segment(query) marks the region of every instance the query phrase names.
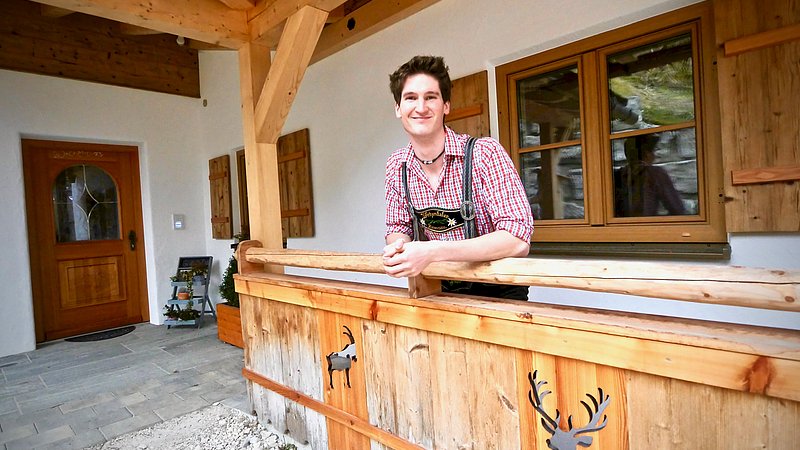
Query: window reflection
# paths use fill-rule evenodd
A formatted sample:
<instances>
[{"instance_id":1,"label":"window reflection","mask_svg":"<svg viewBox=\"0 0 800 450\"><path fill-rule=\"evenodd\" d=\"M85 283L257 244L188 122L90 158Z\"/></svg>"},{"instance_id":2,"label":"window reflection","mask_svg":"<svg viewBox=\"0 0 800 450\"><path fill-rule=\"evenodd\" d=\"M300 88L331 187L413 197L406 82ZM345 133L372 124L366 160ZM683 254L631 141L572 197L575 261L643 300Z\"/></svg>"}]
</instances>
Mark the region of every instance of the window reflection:
<instances>
[{"instance_id":1,"label":"window reflection","mask_svg":"<svg viewBox=\"0 0 800 450\"><path fill-rule=\"evenodd\" d=\"M578 72L577 65L526 78L517 82L517 88L519 115L519 140L521 148L531 147L573 140L580 138L580 106Z\"/></svg>"},{"instance_id":2,"label":"window reflection","mask_svg":"<svg viewBox=\"0 0 800 450\"><path fill-rule=\"evenodd\" d=\"M58 175L52 188L56 230L56 240L58 243L91 240L119 239L118 199L116 186L112 178L103 170L95 166L78 165L67 168Z\"/></svg>"},{"instance_id":3,"label":"window reflection","mask_svg":"<svg viewBox=\"0 0 800 450\"><path fill-rule=\"evenodd\" d=\"M694 93L691 34L686 34L672 38L611 55L607 59L609 98L609 110L612 132L649 128L655 126L678 124L694 120Z\"/></svg>"},{"instance_id":4,"label":"window reflection","mask_svg":"<svg viewBox=\"0 0 800 450\"><path fill-rule=\"evenodd\" d=\"M584 215L584 202L582 157L581 146L574 146L557 149L531 152L521 155L522 180L533 212L534 218L539 220L560 219L582 219Z\"/></svg>"},{"instance_id":5,"label":"window reflection","mask_svg":"<svg viewBox=\"0 0 800 450\"><path fill-rule=\"evenodd\" d=\"M694 128L676 131L641 135L612 141L614 196L614 216L619 217L630 217L699 214L696 147Z\"/></svg>"}]
</instances>

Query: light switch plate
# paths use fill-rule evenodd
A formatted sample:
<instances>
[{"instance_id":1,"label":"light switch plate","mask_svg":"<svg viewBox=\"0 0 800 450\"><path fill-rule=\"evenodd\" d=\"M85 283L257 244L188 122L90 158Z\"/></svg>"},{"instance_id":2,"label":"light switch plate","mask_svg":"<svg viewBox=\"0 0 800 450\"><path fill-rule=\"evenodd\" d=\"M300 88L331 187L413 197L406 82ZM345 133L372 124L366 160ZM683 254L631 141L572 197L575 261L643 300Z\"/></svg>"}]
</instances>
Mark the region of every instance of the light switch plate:
<instances>
[{"instance_id":1,"label":"light switch plate","mask_svg":"<svg viewBox=\"0 0 800 450\"><path fill-rule=\"evenodd\" d=\"M176 230L183 230L185 227L185 216L182 214L174 214L172 215L172 219L173 229Z\"/></svg>"}]
</instances>

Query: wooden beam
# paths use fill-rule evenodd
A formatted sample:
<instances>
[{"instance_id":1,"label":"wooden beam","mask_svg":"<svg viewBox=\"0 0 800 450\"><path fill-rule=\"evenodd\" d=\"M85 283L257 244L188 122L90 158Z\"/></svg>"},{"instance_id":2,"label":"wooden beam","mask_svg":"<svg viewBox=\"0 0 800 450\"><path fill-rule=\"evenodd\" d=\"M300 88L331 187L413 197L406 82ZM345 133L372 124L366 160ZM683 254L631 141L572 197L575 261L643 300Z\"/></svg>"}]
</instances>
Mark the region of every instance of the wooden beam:
<instances>
[{"instance_id":1,"label":"wooden beam","mask_svg":"<svg viewBox=\"0 0 800 450\"><path fill-rule=\"evenodd\" d=\"M303 393L276 382L247 368L243 368L242 373L245 378L288 399L313 410L336 422L354 430L375 441L385 445L390 448L400 450L422 450L422 447L398 437L391 433L373 425L368 421L335 407L319 401Z\"/></svg>"},{"instance_id":2,"label":"wooden beam","mask_svg":"<svg viewBox=\"0 0 800 450\"><path fill-rule=\"evenodd\" d=\"M247 43L239 49L239 65L246 166L251 239L258 241L265 247L277 249L282 248L282 233L280 215L281 208L277 159L277 144L259 144L256 139L255 105L258 100L258 93L262 90L271 67L269 48L255 43ZM281 271L269 266L264 266L267 271Z\"/></svg>"},{"instance_id":3,"label":"wooden beam","mask_svg":"<svg viewBox=\"0 0 800 450\"><path fill-rule=\"evenodd\" d=\"M769 47L796 40L800 40L800 24L794 24L775 29L746 36L727 41L723 44L725 56L733 56L753 50Z\"/></svg>"},{"instance_id":4,"label":"wooden beam","mask_svg":"<svg viewBox=\"0 0 800 450\"><path fill-rule=\"evenodd\" d=\"M75 12L71 10L42 4L40 7L40 12L42 16L52 18L57 18L64 17L71 14Z\"/></svg>"},{"instance_id":5,"label":"wooden beam","mask_svg":"<svg viewBox=\"0 0 800 450\"><path fill-rule=\"evenodd\" d=\"M150 0L146 2L137 2L122 0L38 0L45 5L53 6L159 31L226 47L236 49L250 40L245 11L233 10L217 0Z\"/></svg>"},{"instance_id":6,"label":"wooden beam","mask_svg":"<svg viewBox=\"0 0 800 450\"><path fill-rule=\"evenodd\" d=\"M327 12L307 5L288 19L280 40L269 74L255 108L256 139L260 143L276 144L314 49L327 17Z\"/></svg>"},{"instance_id":7,"label":"wooden beam","mask_svg":"<svg viewBox=\"0 0 800 450\"><path fill-rule=\"evenodd\" d=\"M248 22L250 27L251 39L273 48L278 44L278 38L286 20L306 6L310 6L320 10L328 12L334 10L343 4L345 0L304 0L300 1L294 0L272 0L274 1L259 3L257 8L251 11L248 16Z\"/></svg>"},{"instance_id":8,"label":"wooden beam","mask_svg":"<svg viewBox=\"0 0 800 450\"><path fill-rule=\"evenodd\" d=\"M752 184L769 183L783 181L796 181L800 180L800 164L795 166L775 167L770 167L734 170L731 173L732 185L739 185Z\"/></svg>"},{"instance_id":9,"label":"wooden beam","mask_svg":"<svg viewBox=\"0 0 800 450\"><path fill-rule=\"evenodd\" d=\"M311 61L312 64L380 31L430 6L440 0L372 0L372 1L348 15L341 20L326 27L320 38Z\"/></svg>"},{"instance_id":10,"label":"wooden beam","mask_svg":"<svg viewBox=\"0 0 800 450\"><path fill-rule=\"evenodd\" d=\"M243 10L247 10L253 8L255 5L255 0L219 0L227 6L232 9Z\"/></svg>"},{"instance_id":11,"label":"wooden beam","mask_svg":"<svg viewBox=\"0 0 800 450\"><path fill-rule=\"evenodd\" d=\"M564 288L706 303L800 312L800 271L792 271L731 266L688 266L679 264L613 261L584 261L526 258L507 258L496 261L468 263L464 262L433 262L420 274L427 279L441 279ZM308 250L279 250L251 249L247 254L248 261L301 267L371 273L384 273L381 256L376 254L327 252Z\"/></svg>"},{"instance_id":12,"label":"wooden beam","mask_svg":"<svg viewBox=\"0 0 800 450\"><path fill-rule=\"evenodd\" d=\"M146 28L140 26L123 23L119 23L118 26L120 33L127 35L138 36L148 35L163 34L161 31L157 31L152 29Z\"/></svg>"}]
</instances>

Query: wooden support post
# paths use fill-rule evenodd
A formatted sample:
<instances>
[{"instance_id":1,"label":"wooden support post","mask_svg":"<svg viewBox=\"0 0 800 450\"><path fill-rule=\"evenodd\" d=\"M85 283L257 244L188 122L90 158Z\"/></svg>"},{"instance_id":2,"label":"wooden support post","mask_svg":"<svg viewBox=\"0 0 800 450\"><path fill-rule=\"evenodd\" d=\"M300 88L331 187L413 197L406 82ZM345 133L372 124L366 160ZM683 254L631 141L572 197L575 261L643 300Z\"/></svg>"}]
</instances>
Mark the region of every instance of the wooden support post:
<instances>
[{"instance_id":1,"label":"wooden support post","mask_svg":"<svg viewBox=\"0 0 800 450\"><path fill-rule=\"evenodd\" d=\"M409 298L421 298L430 295L441 293L441 280L437 279L427 278L421 275L408 278L409 290Z\"/></svg>"},{"instance_id":2,"label":"wooden support post","mask_svg":"<svg viewBox=\"0 0 800 450\"><path fill-rule=\"evenodd\" d=\"M268 144L256 142L256 123L254 117L255 106L270 69L270 48L254 43L249 43L241 47L239 51L240 81L245 148L248 191L248 206L250 217L250 238L258 241L266 248L282 248L282 235L280 213L280 197L278 181L277 148L276 143ZM264 266L266 270L275 271L275 266Z\"/></svg>"}]
</instances>

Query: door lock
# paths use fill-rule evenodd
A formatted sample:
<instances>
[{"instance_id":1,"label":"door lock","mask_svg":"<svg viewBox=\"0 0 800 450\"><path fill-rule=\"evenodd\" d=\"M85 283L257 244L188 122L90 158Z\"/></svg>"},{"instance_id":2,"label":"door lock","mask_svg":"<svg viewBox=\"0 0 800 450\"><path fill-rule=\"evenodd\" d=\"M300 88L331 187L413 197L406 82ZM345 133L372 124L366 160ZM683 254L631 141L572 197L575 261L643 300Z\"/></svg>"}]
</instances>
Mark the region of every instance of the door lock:
<instances>
[{"instance_id":1,"label":"door lock","mask_svg":"<svg viewBox=\"0 0 800 450\"><path fill-rule=\"evenodd\" d=\"M131 252L132 251L134 251L136 247L137 237L135 231L131 230L128 235L129 244Z\"/></svg>"}]
</instances>

